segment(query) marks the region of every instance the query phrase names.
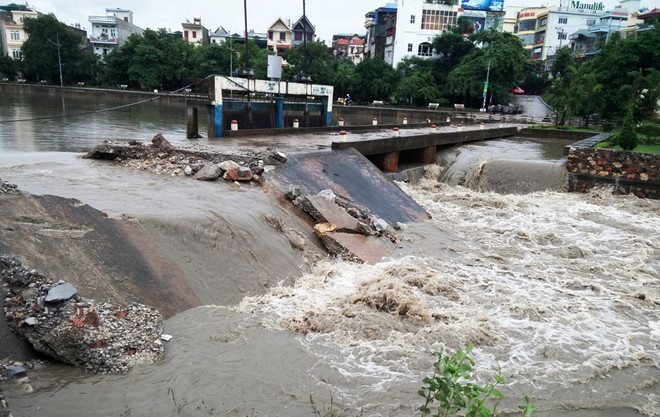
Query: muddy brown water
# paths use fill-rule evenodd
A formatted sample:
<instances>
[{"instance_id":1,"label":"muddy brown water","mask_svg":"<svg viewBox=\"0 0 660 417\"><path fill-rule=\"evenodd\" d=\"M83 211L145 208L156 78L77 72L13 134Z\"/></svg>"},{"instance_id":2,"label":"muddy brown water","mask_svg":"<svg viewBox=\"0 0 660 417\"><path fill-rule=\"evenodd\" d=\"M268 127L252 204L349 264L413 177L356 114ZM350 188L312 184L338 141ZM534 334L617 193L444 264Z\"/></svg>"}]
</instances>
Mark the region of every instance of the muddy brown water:
<instances>
[{"instance_id":1,"label":"muddy brown water","mask_svg":"<svg viewBox=\"0 0 660 417\"><path fill-rule=\"evenodd\" d=\"M373 266L317 258L309 228L257 188L191 182L80 159L80 154L37 148L19 148L0 139L0 177L32 193L75 198L119 221L137 222L147 238L183 270L204 305L177 313L165 322L166 332L172 335L164 361L140 366L127 375L90 375L66 366L52 365L30 374L32 391L11 381L1 385L15 416L241 415L250 416L312 416L310 396L321 409L332 402L353 416L361 409L366 416L418 416L420 380L431 372L432 352L475 344L476 378L483 383L491 380L497 367L505 378L503 411L512 414L526 393L540 409L535 415L576 417L660 415L658 390L660 323L660 203L597 190L586 195L563 193L561 180L530 181L531 173L556 170L562 145L518 138L514 144L498 141L447 150L419 184L400 186L433 216L428 222L409 225L399 233L400 247L395 256ZM296 253L266 219L270 214L309 240L310 254ZM379 308L385 299L398 308ZM500 188L520 182L519 189ZM228 290L237 297L223 300Z\"/></svg>"}]
</instances>

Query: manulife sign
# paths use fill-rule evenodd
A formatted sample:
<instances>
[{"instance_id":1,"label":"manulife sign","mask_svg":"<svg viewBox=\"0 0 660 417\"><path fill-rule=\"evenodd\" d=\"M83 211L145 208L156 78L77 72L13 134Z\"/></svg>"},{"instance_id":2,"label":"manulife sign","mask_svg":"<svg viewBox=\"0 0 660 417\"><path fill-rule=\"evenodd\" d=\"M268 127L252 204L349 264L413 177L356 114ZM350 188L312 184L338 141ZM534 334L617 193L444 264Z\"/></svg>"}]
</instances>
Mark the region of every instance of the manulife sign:
<instances>
[{"instance_id":1,"label":"manulife sign","mask_svg":"<svg viewBox=\"0 0 660 417\"><path fill-rule=\"evenodd\" d=\"M591 11L604 11L605 9L605 5L601 2L586 3L578 0L572 0L570 4L571 5L571 9L586 10Z\"/></svg>"}]
</instances>

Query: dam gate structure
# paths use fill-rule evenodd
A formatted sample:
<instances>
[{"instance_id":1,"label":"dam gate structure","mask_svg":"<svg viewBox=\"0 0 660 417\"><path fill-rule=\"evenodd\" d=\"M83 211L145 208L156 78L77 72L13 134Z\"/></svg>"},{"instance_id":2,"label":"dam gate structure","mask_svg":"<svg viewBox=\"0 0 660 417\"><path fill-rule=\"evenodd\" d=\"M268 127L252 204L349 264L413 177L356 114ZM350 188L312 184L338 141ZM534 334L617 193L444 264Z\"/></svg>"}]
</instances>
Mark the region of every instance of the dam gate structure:
<instances>
[{"instance_id":1,"label":"dam gate structure","mask_svg":"<svg viewBox=\"0 0 660 417\"><path fill-rule=\"evenodd\" d=\"M332 122L333 86L282 81L220 76L212 76L191 83L186 92L187 138L200 138L198 130L198 109L205 107L208 115L207 138L219 138L224 136L222 132L233 129L254 129L296 127L330 127Z\"/></svg>"}]
</instances>

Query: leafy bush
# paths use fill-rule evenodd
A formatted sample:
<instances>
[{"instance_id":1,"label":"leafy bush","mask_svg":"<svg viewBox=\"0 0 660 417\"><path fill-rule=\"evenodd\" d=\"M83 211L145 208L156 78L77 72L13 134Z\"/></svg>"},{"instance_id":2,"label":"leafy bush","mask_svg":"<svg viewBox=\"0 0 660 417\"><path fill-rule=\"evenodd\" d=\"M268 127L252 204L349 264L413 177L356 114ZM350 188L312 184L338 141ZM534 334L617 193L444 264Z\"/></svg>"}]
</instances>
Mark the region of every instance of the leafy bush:
<instances>
[{"instance_id":1,"label":"leafy bush","mask_svg":"<svg viewBox=\"0 0 660 417\"><path fill-rule=\"evenodd\" d=\"M637 135L632 127L628 124L624 124L624 126L618 134L614 135L613 141L624 150L629 151L635 148L638 142Z\"/></svg>"},{"instance_id":2,"label":"leafy bush","mask_svg":"<svg viewBox=\"0 0 660 417\"><path fill-rule=\"evenodd\" d=\"M459 349L454 355L445 355L442 351L434 353L438 358L434 365L434 374L423 379L423 386L418 392L420 396L424 397L425 402L420 408L423 417L445 417L457 415L463 415L467 417L489 417L497 415L496 409L503 398L503 394L495 388L505 380L500 374L495 376L495 382L482 386L470 382L475 362L467 355L473 351L473 345L468 345L464 351ZM529 417L536 408L526 396L526 404L518 407L525 417Z\"/></svg>"},{"instance_id":3,"label":"leafy bush","mask_svg":"<svg viewBox=\"0 0 660 417\"><path fill-rule=\"evenodd\" d=\"M608 121L609 122L603 122L602 126L602 130L605 132L610 132L614 130L614 125L613 123Z\"/></svg>"},{"instance_id":4,"label":"leafy bush","mask_svg":"<svg viewBox=\"0 0 660 417\"><path fill-rule=\"evenodd\" d=\"M636 132L644 135L656 137L660 137L660 124L653 123L648 121L646 121L637 125Z\"/></svg>"}]
</instances>

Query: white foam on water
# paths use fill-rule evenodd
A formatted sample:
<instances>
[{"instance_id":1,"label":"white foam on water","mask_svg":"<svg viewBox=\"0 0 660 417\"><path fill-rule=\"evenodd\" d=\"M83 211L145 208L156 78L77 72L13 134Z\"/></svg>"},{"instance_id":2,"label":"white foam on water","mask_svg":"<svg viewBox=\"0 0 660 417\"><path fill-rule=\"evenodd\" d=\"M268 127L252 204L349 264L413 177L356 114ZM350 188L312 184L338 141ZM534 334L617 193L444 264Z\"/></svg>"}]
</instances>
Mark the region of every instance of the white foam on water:
<instances>
[{"instance_id":1,"label":"white foam on water","mask_svg":"<svg viewBox=\"0 0 660 417\"><path fill-rule=\"evenodd\" d=\"M452 350L475 344L476 377L483 382L491 380L498 366L511 391L534 390L537 396L553 403L552 393L560 388L590 385L595 380L611 380L605 389L636 392L635 382L611 377L619 371L643 372L637 376L653 387L657 382L647 376L658 372L659 362L660 283L658 277L660 262L660 202L610 194L609 190L599 190L586 195L543 192L522 196L482 193L425 179L418 186L400 185L433 215L432 225L461 239L466 248L454 248L451 258L443 251L391 259L376 265L361 265L335 261L322 262L310 273L299 279L294 287L277 287L267 295L244 299L238 311L258 312L265 326L303 333L308 350L328 362L366 391L387 391L419 381L431 371L431 352L444 348ZM634 400L626 400L649 416L660 413L656 398L641 390ZM597 397L607 405L623 399L611 392L562 399L571 404L591 404ZM348 397L359 397L361 390L354 386L341 392Z\"/></svg>"}]
</instances>

